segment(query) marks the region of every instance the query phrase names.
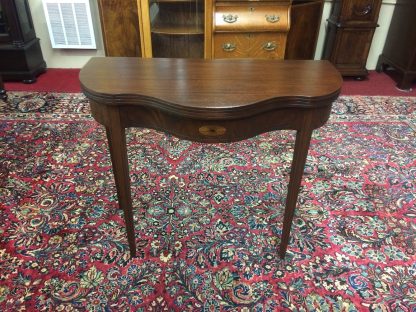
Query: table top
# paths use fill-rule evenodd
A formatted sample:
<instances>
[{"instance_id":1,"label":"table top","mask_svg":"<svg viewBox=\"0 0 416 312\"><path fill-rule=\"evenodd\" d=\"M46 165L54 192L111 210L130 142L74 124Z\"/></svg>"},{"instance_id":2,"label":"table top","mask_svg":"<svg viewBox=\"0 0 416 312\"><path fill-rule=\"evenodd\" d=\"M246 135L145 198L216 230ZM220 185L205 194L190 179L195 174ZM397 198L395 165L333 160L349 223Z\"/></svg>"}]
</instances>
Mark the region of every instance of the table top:
<instances>
[{"instance_id":1,"label":"table top","mask_svg":"<svg viewBox=\"0 0 416 312\"><path fill-rule=\"evenodd\" d=\"M242 117L275 109L293 107L312 108L330 104L338 96L342 83L342 77L329 61L298 60L221 59L217 60L157 58L95 57L90 60L80 72L80 80L83 91L91 99L105 105L142 105L177 114L184 114L188 116L227 116Z\"/></svg>"}]
</instances>

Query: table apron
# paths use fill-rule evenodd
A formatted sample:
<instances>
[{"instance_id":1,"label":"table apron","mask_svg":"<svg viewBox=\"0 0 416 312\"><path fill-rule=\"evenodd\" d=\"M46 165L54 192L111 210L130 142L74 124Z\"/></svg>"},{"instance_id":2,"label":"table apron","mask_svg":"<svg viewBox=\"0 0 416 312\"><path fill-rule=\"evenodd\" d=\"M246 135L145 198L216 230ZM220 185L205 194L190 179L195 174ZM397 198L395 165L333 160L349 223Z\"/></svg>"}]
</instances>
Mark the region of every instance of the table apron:
<instances>
[{"instance_id":1,"label":"table apron","mask_svg":"<svg viewBox=\"0 0 416 312\"><path fill-rule=\"evenodd\" d=\"M112 106L90 101L92 113L93 117L100 123L107 127L111 127L112 119L118 116L120 124L123 128L132 127L138 127L149 128L169 133L179 138L198 142L215 143L230 142L242 140L267 132L286 129L291 130L312 130L322 126L328 120L331 109L331 105L311 108L298 108L294 107L278 109L261 113L248 117L233 119L198 119L180 116L175 115L158 109L140 106L126 105Z\"/></svg>"}]
</instances>

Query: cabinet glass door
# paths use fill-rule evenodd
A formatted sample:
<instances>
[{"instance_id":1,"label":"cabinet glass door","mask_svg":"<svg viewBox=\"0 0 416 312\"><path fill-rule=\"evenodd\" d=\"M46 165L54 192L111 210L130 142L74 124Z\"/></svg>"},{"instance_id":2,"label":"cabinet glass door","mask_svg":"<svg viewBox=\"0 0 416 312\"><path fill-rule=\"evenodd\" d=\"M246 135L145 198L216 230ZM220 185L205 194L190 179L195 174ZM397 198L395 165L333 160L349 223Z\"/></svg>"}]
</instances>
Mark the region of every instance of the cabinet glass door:
<instances>
[{"instance_id":1,"label":"cabinet glass door","mask_svg":"<svg viewBox=\"0 0 416 312\"><path fill-rule=\"evenodd\" d=\"M145 56L158 57L187 58L204 58L204 0L148 0L148 11L149 25L150 26L143 25L144 30L149 27L150 33L150 42L142 42L146 45L152 45L150 50L148 46L148 53L144 53Z\"/></svg>"}]
</instances>

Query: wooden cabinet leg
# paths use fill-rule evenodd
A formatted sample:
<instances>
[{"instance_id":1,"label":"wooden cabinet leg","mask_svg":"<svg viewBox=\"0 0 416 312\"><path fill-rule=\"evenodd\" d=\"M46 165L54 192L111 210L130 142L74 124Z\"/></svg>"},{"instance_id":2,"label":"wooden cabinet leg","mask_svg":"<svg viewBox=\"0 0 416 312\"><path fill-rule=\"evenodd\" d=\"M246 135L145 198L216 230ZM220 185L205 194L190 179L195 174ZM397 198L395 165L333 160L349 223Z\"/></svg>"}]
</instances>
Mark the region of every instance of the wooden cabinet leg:
<instances>
[{"instance_id":1,"label":"wooden cabinet leg","mask_svg":"<svg viewBox=\"0 0 416 312\"><path fill-rule=\"evenodd\" d=\"M125 130L126 129L120 125L118 110L111 115L111 125L106 127L107 136L108 140L114 174L116 185L119 205L123 211L131 257L136 257L136 250L135 235L133 217L130 180L127 153Z\"/></svg>"},{"instance_id":2,"label":"wooden cabinet leg","mask_svg":"<svg viewBox=\"0 0 416 312\"><path fill-rule=\"evenodd\" d=\"M290 234L290 232L295 210L305 164L308 152L312 131L313 130L300 130L297 131L292 163L285 209L284 214L283 229L279 252L279 255L282 260L285 256Z\"/></svg>"},{"instance_id":3,"label":"wooden cabinet leg","mask_svg":"<svg viewBox=\"0 0 416 312\"><path fill-rule=\"evenodd\" d=\"M376 67L376 72L381 73L384 71L384 66L385 66L383 62L383 57L381 54L378 59L378 61Z\"/></svg>"},{"instance_id":4,"label":"wooden cabinet leg","mask_svg":"<svg viewBox=\"0 0 416 312\"><path fill-rule=\"evenodd\" d=\"M7 98L6 90L5 90L3 81L1 75L0 76L0 99L5 101Z\"/></svg>"},{"instance_id":5,"label":"wooden cabinet leg","mask_svg":"<svg viewBox=\"0 0 416 312\"><path fill-rule=\"evenodd\" d=\"M402 78L400 80L397 85L397 88L401 90L402 91L409 92L413 89L411 88L414 80L415 80L416 76L415 74L401 73L402 74Z\"/></svg>"}]
</instances>

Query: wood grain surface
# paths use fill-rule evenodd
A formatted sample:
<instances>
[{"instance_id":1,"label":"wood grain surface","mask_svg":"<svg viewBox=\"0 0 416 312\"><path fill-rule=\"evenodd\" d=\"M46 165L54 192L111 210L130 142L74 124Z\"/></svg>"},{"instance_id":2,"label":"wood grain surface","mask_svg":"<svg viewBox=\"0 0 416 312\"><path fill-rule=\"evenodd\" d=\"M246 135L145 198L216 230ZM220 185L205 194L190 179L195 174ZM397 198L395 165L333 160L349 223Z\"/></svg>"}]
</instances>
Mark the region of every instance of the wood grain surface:
<instances>
[{"instance_id":1,"label":"wood grain surface","mask_svg":"<svg viewBox=\"0 0 416 312\"><path fill-rule=\"evenodd\" d=\"M109 56L141 56L139 23L137 11L137 0L98 0L101 24L106 55Z\"/></svg>"},{"instance_id":2,"label":"wood grain surface","mask_svg":"<svg viewBox=\"0 0 416 312\"><path fill-rule=\"evenodd\" d=\"M293 61L248 59L238 60L168 59L157 58L153 59L129 58L92 58L80 72L80 80L83 91L92 99L108 105L145 105L188 116L209 118L219 114L226 119L246 116L278 108L291 107L310 107L329 104L324 99L331 101L338 95L342 82L341 74L327 61L297 60Z\"/></svg>"}]
</instances>

